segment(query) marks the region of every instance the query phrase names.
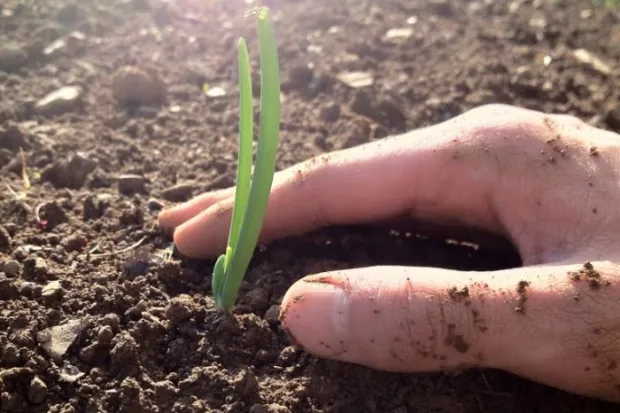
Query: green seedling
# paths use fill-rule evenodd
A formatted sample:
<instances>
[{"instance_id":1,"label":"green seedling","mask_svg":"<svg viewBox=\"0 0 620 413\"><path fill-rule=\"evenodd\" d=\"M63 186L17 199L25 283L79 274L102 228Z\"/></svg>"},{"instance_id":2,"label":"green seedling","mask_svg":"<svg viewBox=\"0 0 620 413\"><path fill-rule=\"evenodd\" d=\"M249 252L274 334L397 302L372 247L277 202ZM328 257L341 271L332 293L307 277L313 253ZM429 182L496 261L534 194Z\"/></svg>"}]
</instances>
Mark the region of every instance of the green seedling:
<instances>
[{"instance_id":1,"label":"green seedling","mask_svg":"<svg viewBox=\"0 0 620 413\"><path fill-rule=\"evenodd\" d=\"M260 59L261 87L258 143L255 164L252 172L253 131L254 127L252 87L248 50L244 38L239 39L237 48L240 92L239 143L236 189L232 218L226 250L217 260L214 269L212 281L212 289L217 309L227 312L231 312L260 235L273 180L280 127L280 81L278 55L274 31L267 6L251 10L248 15L256 16Z\"/></svg>"}]
</instances>

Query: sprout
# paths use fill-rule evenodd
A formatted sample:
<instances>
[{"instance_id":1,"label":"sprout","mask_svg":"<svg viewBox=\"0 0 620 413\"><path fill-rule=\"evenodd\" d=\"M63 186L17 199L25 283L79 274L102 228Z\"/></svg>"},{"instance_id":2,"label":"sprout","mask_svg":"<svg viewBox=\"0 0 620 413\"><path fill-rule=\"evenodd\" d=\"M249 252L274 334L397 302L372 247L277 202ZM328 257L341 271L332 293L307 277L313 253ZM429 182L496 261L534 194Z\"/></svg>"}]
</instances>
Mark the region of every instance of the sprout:
<instances>
[{"instance_id":1,"label":"sprout","mask_svg":"<svg viewBox=\"0 0 620 413\"><path fill-rule=\"evenodd\" d=\"M216 262L213 274L212 289L217 309L231 313L241 284L258 241L267 207L274 174L280 126L280 83L277 48L273 28L267 6L251 10L248 14L256 16L259 43L261 79L260 118L258 144L253 176L252 171L253 114L252 99L252 85L250 73L250 61L245 40L241 38L238 42L239 75L240 89L239 152L237 171L237 181L232 218L226 251Z\"/></svg>"}]
</instances>

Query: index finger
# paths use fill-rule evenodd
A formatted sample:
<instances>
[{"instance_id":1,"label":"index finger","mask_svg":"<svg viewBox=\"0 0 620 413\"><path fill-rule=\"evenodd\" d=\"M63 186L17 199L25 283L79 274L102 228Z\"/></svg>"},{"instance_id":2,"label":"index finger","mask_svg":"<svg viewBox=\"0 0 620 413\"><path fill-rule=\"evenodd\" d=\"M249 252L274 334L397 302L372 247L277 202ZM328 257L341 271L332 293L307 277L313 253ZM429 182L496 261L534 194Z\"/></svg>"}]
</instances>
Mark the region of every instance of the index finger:
<instances>
[{"instance_id":1,"label":"index finger","mask_svg":"<svg viewBox=\"0 0 620 413\"><path fill-rule=\"evenodd\" d=\"M320 155L277 174L271 193L260 240L266 242L274 239L303 233L330 225L358 224L384 220L408 214L423 220L461 224L491 231L498 230L500 225L493 210L492 187L497 178L495 161L480 163L472 159L461 162L455 161L455 150L472 148L478 135L487 133L488 127L460 119L330 154ZM230 197L212 205L176 228L173 241L184 255L199 258L215 257L225 248L234 199Z\"/></svg>"}]
</instances>

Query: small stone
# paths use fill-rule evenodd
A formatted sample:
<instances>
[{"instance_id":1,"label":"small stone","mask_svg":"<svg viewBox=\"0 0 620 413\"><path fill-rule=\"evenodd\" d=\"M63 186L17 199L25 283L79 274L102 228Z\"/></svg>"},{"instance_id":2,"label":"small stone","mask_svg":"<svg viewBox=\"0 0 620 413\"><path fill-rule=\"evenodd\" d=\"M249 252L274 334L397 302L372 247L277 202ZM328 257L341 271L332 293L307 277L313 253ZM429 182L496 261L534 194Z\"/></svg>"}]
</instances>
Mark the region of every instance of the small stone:
<instances>
[{"instance_id":1,"label":"small stone","mask_svg":"<svg viewBox=\"0 0 620 413\"><path fill-rule=\"evenodd\" d=\"M28 54L25 48L21 47L17 45L6 45L1 47L0 48L0 70L8 72L14 72L18 70L22 67L26 65L28 61Z\"/></svg>"},{"instance_id":2,"label":"small stone","mask_svg":"<svg viewBox=\"0 0 620 413\"><path fill-rule=\"evenodd\" d=\"M298 353L297 349L293 346L286 346L281 352L279 356L279 359L283 365L290 365L295 359Z\"/></svg>"},{"instance_id":3,"label":"small stone","mask_svg":"<svg viewBox=\"0 0 620 413\"><path fill-rule=\"evenodd\" d=\"M43 258L37 257L34 262L34 273L40 276L42 275L44 276L48 274L48 267L46 262Z\"/></svg>"},{"instance_id":4,"label":"small stone","mask_svg":"<svg viewBox=\"0 0 620 413\"><path fill-rule=\"evenodd\" d=\"M110 344L114 336L114 333L111 327L106 325L107 326L101 326L98 331L97 338L98 343L104 345Z\"/></svg>"},{"instance_id":5,"label":"small stone","mask_svg":"<svg viewBox=\"0 0 620 413\"><path fill-rule=\"evenodd\" d=\"M88 364L92 364L94 362L96 355L97 351L96 344L92 344L90 345L82 348L79 353L79 359L84 362Z\"/></svg>"},{"instance_id":6,"label":"small stone","mask_svg":"<svg viewBox=\"0 0 620 413\"><path fill-rule=\"evenodd\" d=\"M61 282L57 280L49 282L46 286L44 286L41 292L41 296L45 298L53 298L60 297L63 293L64 291L60 283Z\"/></svg>"},{"instance_id":7,"label":"small stone","mask_svg":"<svg viewBox=\"0 0 620 413\"><path fill-rule=\"evenodd\" d=\"M250 408L249 413L269 413L268 408L258 403L253 405Z\"/></svg>"},{"instance_id":8,"label":"small stone","mask_svg":"<svg viewBox=\"0 0 620 413\"><path fill-rule=\"evenodd\" d=\"M4 227L0 225L0 251L7 252L11 249L12 241L11 237L9 233Z\"/></svg>"},{"instance_id":9,"label":"small stone","mask_svg":"<svg viewBox=\"0 0 620 413\"><path fill-rule=\"evenodd\" d=\"M58 204L56 201L51 201L49 202L43 203L39 209L39 216L42 221L42 225L47 229L52 229L59 225L68 221L67 215L64 211Z\"/></svg>"},{"instance_id":10,"label":"small stone","mask_svg":"<svg viewBox=\"0 0 620 413\"><path fill-rule=\"evenodd\" d=\"M273 305L269 307L269 308L266 312L264 318L266 321L271 322L277 323L279 321L280 311L280 306L278 305Z\"/></svg>"},{"instance_id":11,"label":"small stone","mask_svg":"<svg viewBox=\"0 0 620 413\"><path fill-rule=\"evenodd\" d=\"M258 390L259 386L258 381L255 374L252 370L248 369L242 369L234 379L232 383L236 390L245 398L252 395L256 394Z\"/></svg>"},{"instance_id":12,"label":"small stone","mask_svg":"<svg viewBox=\"0 0 620 413\"><path fill-rule=\"evenodd\" d=\"M602 74L606 75L610 75L612 72L612 67L610 66L599 58L595 56L590 52L584 49L578 49L573 52L574 57L580 62L589 66L596 71Z\"/></svg>"},{"instance_id":13,"label":"small stone","mask_svg":"<svg viewBox=\"0 0 620 413\"><path fill-rule=\"evenodd\" d=\"M374 118L376 115L376 109L372 100L368 93L362 90L357 90L355 93L350 105L351 110L356 113L369 118Z\"/></svg>"},{"instance_id":14,"label":"small stone","mask_svg":"<svg viewBox=\"0 0 620 413\"><path fill-rule=\"evenodd\" d=\"M19 294L19 290L14 280L2 277L0 277L0 300L11 300L16 298Z\"/></svg>"},{"instance_id":15,"label":"small stone","mask_svg":"<svg viewBox=\"0 0 620 413\"><path fill-rule=\"evenodd\" d=\"M21 358L19 350L13 343L8 343L0 350L0 354L2 363L10 366L14 366L19 363Z\"/></svg>"},{"instance_id":16,"label":"small stone","mask_svg":"<svg viewBox=\"0 0 620 413\"><path fill-rule=\"evenodd\" d=\"M261 288L255 288L247 293L246 297L247 297L250 303L249 303L252 308L257 311L262 311L268 308L269 304L269 295L267 291Z\"/></svg>"},{"instance_id":17,"label":"small stone","mask_svg":"<svg viewBox=\"0 0 620 413\"><path fill-rule=\"evenodd\" d=\"M125 66L116 71L112 78L112 90L114 97L120 104L129 105L162 105L167 99L167 87L156 71L149 68L142 68L131 66Z\"/></svg>"},{"instance_id":18,"label":"small stone","mask_svg":"<svg viewBox=\"0 0 620 413\"><path fill-rule=\"evenodd\" d=\"M138 345L135 339L128 332L123 332L115 337L115 344L110 353L111 366L113 371L122 372L127 375L134 375L139 369L139 360Z\"/></svg>"},{"instance_id":19,"label":"small stone","mask_svg":"<svg viewBox=\"0 0 620 413\"><path fill-rule=\"evenodd\" d=\"M409 27L402 28L393 28L387 31L385 38L386 40L394 42L399 42L407 39L411 37L413 33L413 29Z\"/></svg>"},{"instance_id":20,"label":"small stone","mask_svg":"<svg viewBox=\"0 0 620 413\"><path fill-rule=\"evenodd\" d=\"M618 104L608 110L605 117L605 122L611 129L616 131L620 130L620 104Z\"/></svg>"},{"instance_id":21,"label":"small stone","mask_svg":"<svg viewBox=\"0 0 620 413\"><path fill-rule=\"evenodd\" d=\"M0 148L5 148L13 152L17 152L21 148L27 148L28 146L25 138L25 134L21 127L17 123L9 122L6 128L0 127Z\"/></svg>"},{"instance_id":22,"label":"small stone","mask_svg":"<svg viewBox=\"0 0 620 413\"><path fill-rule=\"evenodd\" d=\"M226 90L224 88L217 86L213 87L209 87L205 94L207 97L212 98L217 98L226 96L227 94Z\"/></svg>"},{"instance_id":23,"label":"small stone","mask_svg":"<svg viewBox=\"0 0 620 413\"><path fill-rule=\"evenodd\" d=\"M85 376L85 373L80 372L78 368L70 364L65 364L62 368L59 374L62 381L73 383Z\"/></svg>"},{"instance_id":24,"label":"small stone","mask_svg":"<svg viewBox=\"0 0 620 413\"><path fill-rule=\"evenodd\" d=\"M147 201L147 206L150 211L159 211L163 209L164 208L164 204L160 201L156 199L152 198Z\"/></svg>"},{"instance_id":25,"label":"small stone","mask_svg":"<svg viewBox=\"0 0 620 413\"><path fill-rule=\"evenodd\" d=\"M83 328L82 320L73 320L61 325L55 326L49 329L41 331L37 334L37 339L40 344L47 353L56 360L60 360L70 346L82 330Z\"/></svg>"},{"instance_id":26,"label":"small stone","mask_svg":"<svg viewBox=\"0 0 620 413\"><path fill-rule=\"evenodd\" d=\"M302 90L306 90L312 82L314 78L314 72L310 66L306 65L298 64L291 67L288 72L288 76L289 86L295 89Z\"/></svg>"},{"instance_id":27,"label":"small stone","mask_svg":"<svg viewBox=\"0 0 620 413\"><path fill-rule=\"evenodd\" d=\"M16 410L21 403L20 397L19 397L18 393L14 392L15 393L11 393L4 391L0 396L0 406L2 406L3 411L10 412Z\"/></svg>"},{"instance_id":28,"label":"small stone","mask_svg":"<svg viewBox=\"0 0 620 413\"><path fill-rule=\"evenodd\" d=\"M162 380L164 381L154 382L154 386L156 397L161 400L169 400L174 398L178 394L179 390L175 386L173 382L169 380Z\"/></svg>"},{"instance_id":29,"label":"small stone","mask_svg":"<svg viewBox=\"0 0 620 413\"><path fill-rule=\"evenodd\" d=\"M106 325L111 327L114 332L118 332L120 328L120 319L118 315L114 313L108 313L103 317L101 321L102 325Z\"/></svg>"},{"instance_id":30,"label":"small stone","mask_svg":"<svg viewBox=\"0 0 620 413\"><path fill-rule=\"evenodd\" d=\"M454 10L452 2L448 0L430 0L427 5L431 11L441 16L448 17L454 15Z\"/></svg>"},{"instance_id":31,"label":"small stone","mask_svg":"<svg viewBox=\"0 0 620 413\"><path fill-rule=\"evenodd\" d=\"M161 192L160 197L168 201L175 202L182 202L188 200L191 196L196 187L194 184L188 183L181 183L165 189Z\"/></svg>"},{"instance_id":32,"label":"small stone","mask_svg":"<svg viewBox=\"0 0 620 413\"><path fill-rule=\"evenodd\" d=\"M404 132L406 128L406 118L403 112L400 107L396 102L392 100L387 98L382 98L377 105L377 109L380 113L382 119L382 123L391 128Z\"/></svg>"},{"instance_id":33,"label":"small stone","mask_svg":"<svg viewBox=\"0 0 620 413\"><path fill-rule=\"evenodd\" d=\"M83 89L79 86L64 86L50 93L36 103L34 107L35 111L40 114L46 116L55 116L70 112L78 108L81 103L83 93Z\"/></svg>"},{"instance_id":34,"label":"small stone","mask_svg":"<svg viewBox=\"0 0 620 413\"><path fill-rule=\"evenodd\" d=\"M83 220L86 221L99 218L103 216L110 203L110 196L105 194L101 194L97 195L91 195L87 196L84 200L83 207Z\"/></svg>"},{"instance_id":35,"label":"small stone","mask_svg":"<svg viewBox=\"0 0 620 413\"><path fill-rule=\"evenodd\" d=\"M96 168L96 163L92 160L82 153L75 153L69 160L61 159L56 161L51 165L45 168L41 174L41 178L46 181L51 182L57 188L68 188L79 189L85 184L89 174Z\"/></svg>"},{"instance_id":36,"label":"small stone","mask_svg":"<svg viewBox=\"0 0 620 413\"><path fill-rule=\"evenodd\" d=\"M338 121L341 111L340 105L332 101L325 106L320 109L319 115L322 120L326 122L332 123Z\"/></svg>"},{"instance_id":37,"label":"small stone","mask_svg":"<svg viewBox=\"0 0 620 413\"><path fill-rule=\"evenodd\" d=\"M4 225L5 229L8 231L11 236L15 236L17 234L18 230L18 225L12 222L6 222Z\"/></svg>"},{"instance_id":38,"label":"small stone","mask_svg":"<svg viewBox=\"0 0 620 413\"><path fill-rule=\"evenodd\" d=\"M271 413L291 413L290 409L289 409L286 407L279 404L273 403L269 405L268 406L268 412Z\"/></svg>"},{"instance_id":39,"label":"small stone","mask_svg":"<svg viewBox=\"0 0 620 413\"><path fill-rule=\"evenodd\" d=\"M39 404L43 402L46 398L48 393L48 388L44 381L39 377L35 376L32 380L29 386L28 391L28 399L31 403L35 404Z\"/></svg>"},{"instance_id":40,"label":"small stone","mask_svg":"<svg viewBox=\"0 0 620 413\"><path fill-rule=\"evenodd\" d=\"M118 188L120 193L127 195L132 195L139 192L146 192L145 180L142 176L130 174L118 176Z\"/></svg>"},{"instance_id":41,"label":"small stone","mask_svg":"<svg viewBox=\"0 0 620 413\"><path fill-rule=\"evenodd\" d=\"M83 235L79 234L75 234L64 238L61 244L67 252L81 251L85 247L87 243L87 239Z\"/></svg>"},{"instance_id":42,"label":"small stone","mask_svg":"<svg viewBox=\"0 0 620 413\"><path fill-rule=\"evenodd\" d=\"M49 58L53 58L65 55L71 56L75 54L83 48L87 37L81 32L75 31L68 35L55 41L43 49L43 55Z\"/></svg>"},{"instance_id":43,"label":"small stone","mask_svg":"<svg viewBox=\"0 0 620 413\"><path fill-rule=\"evenodd\" d=\"M340 81L344 83L353 88L359 88L371 86L375 82L371 72L355 71L351 72L345 72L341 73L337 76Z\"/></svg>"},{"instance_id":44,"label":"small stone","mask_svg":"<svg viewBox=\"0 0 620 413\"><path fill-rule=\"evenodd\" d=\"M7 277L14 278L18 276L19 276L21 268L19 263L15 260L11 260L6 262L3 266L3 270Z\"/></svg>"}]
</instances>

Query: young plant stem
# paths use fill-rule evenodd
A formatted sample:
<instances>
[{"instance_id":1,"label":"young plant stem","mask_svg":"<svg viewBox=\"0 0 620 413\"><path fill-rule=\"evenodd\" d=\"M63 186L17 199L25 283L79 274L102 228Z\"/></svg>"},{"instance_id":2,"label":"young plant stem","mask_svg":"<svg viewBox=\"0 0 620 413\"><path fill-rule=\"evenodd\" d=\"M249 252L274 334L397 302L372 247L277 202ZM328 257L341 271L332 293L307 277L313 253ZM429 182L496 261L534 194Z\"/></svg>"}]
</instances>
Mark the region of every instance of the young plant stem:
<instances>
[{"instance_id":1,"label":"young plant stem","mask_svg":"<svg viewBox=\"0 0 620 413\"><path fill-rule=\"evenodd\" d=\"M257 19L261 76L260 121L256 161L250 184L252 149L253 116L252 107L252 94L249 59L245 42L242 38L238 44L240 91L240 141L235 201L226 254L219 257L214 269L213 284L212 288L218 309L231 312L235 302L241 283L246 272L258 241L266 212L274 174L280 126L280 80L277 47L268 8L262 7L252 11Z\"/></svg>"}]
</instances>

